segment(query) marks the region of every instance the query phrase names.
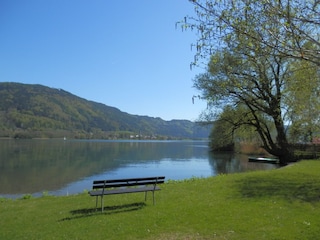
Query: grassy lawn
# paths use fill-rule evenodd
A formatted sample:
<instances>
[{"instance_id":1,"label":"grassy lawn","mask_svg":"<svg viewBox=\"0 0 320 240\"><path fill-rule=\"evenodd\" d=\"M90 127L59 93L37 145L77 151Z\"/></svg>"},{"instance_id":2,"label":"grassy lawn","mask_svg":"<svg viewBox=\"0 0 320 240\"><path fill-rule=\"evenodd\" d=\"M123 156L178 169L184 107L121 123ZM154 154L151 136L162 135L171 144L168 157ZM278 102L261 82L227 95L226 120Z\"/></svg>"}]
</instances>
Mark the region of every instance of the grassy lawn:
<instances>
[{"instance_id":1,"label":"grassy lawn","mask_svg":"<svg viewBox=\"0 0 320 240\"><path fill-rule=\"evenodd\" d=\"M162 190L155 193L156 205L152 206L152 195L144 202L144 193L115 195L105 197L105 209L103 213L95 210L95 199L87 194L61 197L47 196L37 198L13 200L9 199L0 199L0 239L160 239L272 239L319 239L320 233L320 160L316 161L303 161L280 169L218 176L214 177L181 181L171 181L161 186Z\"/></svg>"}]
</instances>

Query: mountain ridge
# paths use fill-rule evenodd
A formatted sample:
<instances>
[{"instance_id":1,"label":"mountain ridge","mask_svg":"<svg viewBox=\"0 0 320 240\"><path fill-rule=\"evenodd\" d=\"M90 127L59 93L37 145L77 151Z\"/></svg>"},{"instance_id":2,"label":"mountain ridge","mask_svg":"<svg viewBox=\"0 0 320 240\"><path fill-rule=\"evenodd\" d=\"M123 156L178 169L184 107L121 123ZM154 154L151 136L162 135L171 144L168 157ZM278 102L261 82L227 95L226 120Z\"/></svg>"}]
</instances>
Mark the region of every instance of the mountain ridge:
<instances>
[{"instance_id":1,"label":"mountain ridge","mask_svg":"<svg viewBox=\"0 0 320 240\"><path fill-rule=\"evenodd\" d=\"M25 138L53 138L58 137L81 138L122 139L134 138L145 139L180 139L184 138L195 139L199 139L208 138L209 132L209 126L202 126L188 120L174 120L166 121L158 117L154 117L134 115L124 112L117 108L82 98L64 90L53 88L38 84L27 84L12 82L2 82L0 85L0 137Z\"/></svg>"}]
</instances>

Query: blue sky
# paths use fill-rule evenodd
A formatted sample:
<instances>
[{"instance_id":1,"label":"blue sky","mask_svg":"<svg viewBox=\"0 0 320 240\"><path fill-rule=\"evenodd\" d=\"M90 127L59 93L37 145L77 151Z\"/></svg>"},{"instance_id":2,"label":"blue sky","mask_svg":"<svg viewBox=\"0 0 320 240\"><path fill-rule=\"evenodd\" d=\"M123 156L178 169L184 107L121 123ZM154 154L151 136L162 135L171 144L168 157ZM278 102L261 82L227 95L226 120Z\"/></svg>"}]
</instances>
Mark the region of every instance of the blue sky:
<instances>
[{"instance_id":1,"label":"blue sky","mask_svg":"<svg viewBox=\"0 0 320 240\"><path fill-rule=\"evenodd\" d=\"M193 59L194 53L191 49L191 44L196 42L196 32L182 32L180 28L175 28L175 23L186 16L194 14L193 5L186 0L91 0L0 0L0 82L16 82L32 84L40 84L54 88L60 88L85 99L94 101L118 108L127 113L161 118L165 120L179 119L196 120L201 112L206 106L205 102L197 99L192 105L192 96L200 94L192 86L194 77L204 69L190 69L190 64Z\"/></svg>"}]
</instances>

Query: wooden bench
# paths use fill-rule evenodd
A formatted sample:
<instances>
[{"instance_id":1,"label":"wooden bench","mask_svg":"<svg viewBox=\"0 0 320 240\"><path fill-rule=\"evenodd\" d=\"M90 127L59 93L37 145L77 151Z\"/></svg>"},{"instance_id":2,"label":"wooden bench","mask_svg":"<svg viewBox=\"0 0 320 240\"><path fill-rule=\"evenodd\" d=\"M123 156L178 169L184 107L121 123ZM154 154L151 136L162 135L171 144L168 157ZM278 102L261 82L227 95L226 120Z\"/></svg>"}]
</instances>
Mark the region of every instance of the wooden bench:
<instances>
[{"instance_id":1,"label":"wooden bench","mask_svg":"<svg viewBox=\"0 0 320 240\"><path fill-rule=\"evenodd\" d=\"M161 189L156 185L164 183L165 176L161 176L159 177L153 177L137 178L121 179L101 180L97 180L93 181L92 191L89 192L90 196L96 197L96 209L98 206L98 197L102 198L101 199L101 211L103 211L103 196L106 195L121 194L130 193L145 192L145 202L147 199L147 192L153 192L153 204L155 204L154 192Z\"/></svg>"}]
</instances>

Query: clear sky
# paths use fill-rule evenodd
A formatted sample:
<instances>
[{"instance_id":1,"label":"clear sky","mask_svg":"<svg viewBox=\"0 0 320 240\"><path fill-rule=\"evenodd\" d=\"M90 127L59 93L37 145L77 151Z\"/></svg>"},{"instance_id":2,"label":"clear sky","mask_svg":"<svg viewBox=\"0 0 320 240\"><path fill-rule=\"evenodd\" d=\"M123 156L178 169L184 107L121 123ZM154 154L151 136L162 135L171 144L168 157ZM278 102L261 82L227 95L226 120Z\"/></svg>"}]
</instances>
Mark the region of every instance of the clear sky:
<instances>
[{"instance_id":1,"label":"clear sky","mask_svg":"<svg viewBox=\"0 0 320 240\"><path fill-rule=\"evenodd\" d=\"M192 86L194 77L204 69L189 69L195 52L191 50L191 44L196 42L196 32L182 32L180 28L175 26L176 22L183 19L187 15L194 15L193 5L186 0L28 0L0 0L0 82L16 82L32 84L41 84L49 87L62 89L83 98L118 108L127 113L161 118L165 120L179 119L196 120L201 112L206 106L205 102L197 99L192 104L192 96L200 94Z\"/></svg>"}]
</instances>

